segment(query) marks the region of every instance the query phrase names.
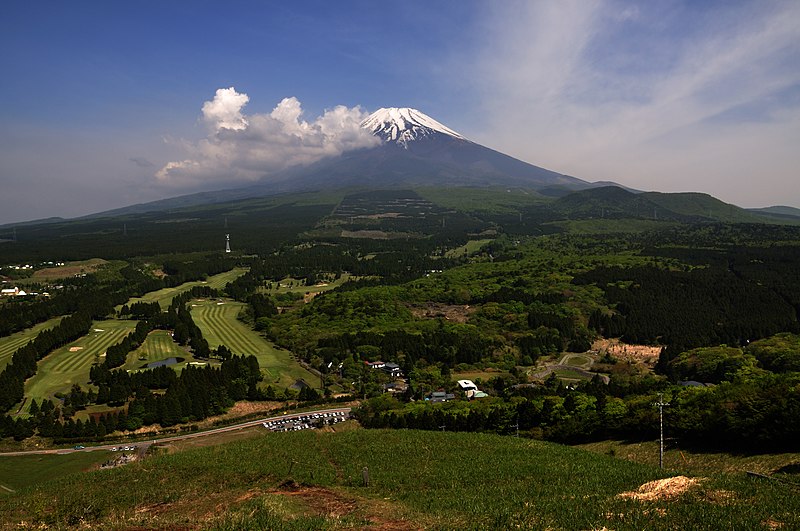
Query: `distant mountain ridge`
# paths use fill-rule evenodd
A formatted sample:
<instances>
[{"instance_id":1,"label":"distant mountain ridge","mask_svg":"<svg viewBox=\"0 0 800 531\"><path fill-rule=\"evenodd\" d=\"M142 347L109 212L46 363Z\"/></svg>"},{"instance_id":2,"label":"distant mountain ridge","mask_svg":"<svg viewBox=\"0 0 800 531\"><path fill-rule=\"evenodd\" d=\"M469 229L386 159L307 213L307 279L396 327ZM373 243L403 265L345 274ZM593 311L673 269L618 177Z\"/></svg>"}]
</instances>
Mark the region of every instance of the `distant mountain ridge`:
<instances>
[{"instance_id":1,"label":"distant mountain ridge","mask_svg":"<svg viewBox=\"0 0 800 531\"><path fill-rule=\"evenodd\" d=\"M461 134L416 109L410 108L390 107L378 109L363 121L360 126L382 139L380 146L354 150L304 166L293 167L248 186L189 194L92 214L78 219L118 216L179 209L296 192L350 188L389 189L424 187L504 187L530 190L558 201L552 206L557 211L573 215L602 216L642 215L649 211L655 219L696 220L765 221L792 222L800 219L800 209L781 207L745 210L724 203L705 194L662 194L655 192L642 193L608 181L593 183L527 163L471 141ZM41 224L57 220L42 220Z\"/></svg>"}]
</instances>

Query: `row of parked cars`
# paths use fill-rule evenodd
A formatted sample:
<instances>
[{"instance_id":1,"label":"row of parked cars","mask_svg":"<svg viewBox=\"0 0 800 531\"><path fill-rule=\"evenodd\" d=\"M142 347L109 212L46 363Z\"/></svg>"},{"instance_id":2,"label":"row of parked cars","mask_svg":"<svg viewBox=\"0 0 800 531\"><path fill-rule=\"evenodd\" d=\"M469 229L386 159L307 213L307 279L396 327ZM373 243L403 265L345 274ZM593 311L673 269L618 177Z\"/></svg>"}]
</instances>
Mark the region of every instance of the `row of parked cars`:
<instances>
[{"instance_id":1,"label":"row of parked cars","mask_svg":"<svg viewBox=\"0 0 800 531\"><path fill-rule=\"evenodd\" d=\"M134 444L133 446L129 446L115 447L111 448L112 453L113 452L120 451L133 451L137 448Z\"/></svg>"},{"instance_id":2,"label":"row of parked cars","mask_svg":"<svg viewBox=\"0 0 800 531\"><path fill-rule=\"evenodd\" d=\"M312 429L324 425L335 424L343 421L350 417L348 412L340 412L310 413L261 423L265 428L277 432L297 431L305 429Z\"/></svg>"}]
</instances>

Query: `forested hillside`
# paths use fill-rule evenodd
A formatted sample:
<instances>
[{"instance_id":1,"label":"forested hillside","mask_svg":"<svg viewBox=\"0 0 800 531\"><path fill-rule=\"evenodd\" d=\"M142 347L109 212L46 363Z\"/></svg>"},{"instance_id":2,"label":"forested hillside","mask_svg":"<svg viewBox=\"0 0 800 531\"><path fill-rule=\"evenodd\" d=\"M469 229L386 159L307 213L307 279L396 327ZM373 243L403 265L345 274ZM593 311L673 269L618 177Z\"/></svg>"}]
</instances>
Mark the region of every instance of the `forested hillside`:
<instances>
[{"instance_id":1,"label":"forested hillside","mask_svg":"<svg viewBox=\"0 0 800 531\"><path fill-rule=\"evenodd\" d=\"M316 400L350 396L366 400L358 415L365 426L510 432L562 441L584 441L610 437L649 438L657 433L655 402L659 393L673 404L667 413L670 436L684 444L763 449L784 446L798 434L797 340L800 305L800 228L796 226L713 221L732 211L710 197L697 195L641 195L603 187L552 200L540 196L503 199L503 193L491 191L482 205L471 192L367 191L254 201L146 215L139 221L198 228L178 248L195 246L204 233L230 231L248 252L130 256L83 278L65 279L52 297L9 300L0 305L7 335L56 316L74 315L60 327L80 321L81 326L55 341L36 338L5 369L3 434L22 439L34 433L57 438L103 437L147 425L169 426L194 422L226 410L235 400ZM91 327L84 315L133 321L130 334L104 352L87 373L87 384L34 405L24 403L24 384L36 371L36 361ZM263 333L271 353L241 351L241 359L217 336L213 350L191 313L199 298L239 302L244 331ZM156 329L170 334L172 350L195 361L176 370L144 366L131 373L131 356ZM256 361L270 358L315 381L292 389L276 386L281 378ZM238 272L216 287L188 283L235 267ZM659 204L661 218L629 210L648 201ZM465 394L456 381L472 377L482 399ZM160 288L186 285L168 299L159 299ZM72 417L88 405L94 412L90 421ZM433 403L433 393L454 397L448 403ZM76 254L95 252L91 246L76 245ZM156 238L151 249L163 249L164 241Z\"/></svg>"}]
</instances>

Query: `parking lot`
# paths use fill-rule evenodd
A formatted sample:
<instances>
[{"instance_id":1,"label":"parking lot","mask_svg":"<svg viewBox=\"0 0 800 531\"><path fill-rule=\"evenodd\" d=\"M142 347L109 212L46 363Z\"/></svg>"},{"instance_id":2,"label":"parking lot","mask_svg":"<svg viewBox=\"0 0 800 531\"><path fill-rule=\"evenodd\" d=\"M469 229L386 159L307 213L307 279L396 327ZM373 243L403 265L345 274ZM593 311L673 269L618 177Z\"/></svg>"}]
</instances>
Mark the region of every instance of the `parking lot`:
<instances>
[{"instance_id":1,"label":"parking lot","mask_svg":"<svg viewBox=\"0 0 800 531\"><path fill-rule=\"evenodd\" d=\"M312 413L303 414L299 414L295 416L268 421L262 423L263 427L274 432L284 432L318 428L328 425L333 425L344 421L349 418L349 413L344 411L336 412Z\"/></svg>"}]
</instances>

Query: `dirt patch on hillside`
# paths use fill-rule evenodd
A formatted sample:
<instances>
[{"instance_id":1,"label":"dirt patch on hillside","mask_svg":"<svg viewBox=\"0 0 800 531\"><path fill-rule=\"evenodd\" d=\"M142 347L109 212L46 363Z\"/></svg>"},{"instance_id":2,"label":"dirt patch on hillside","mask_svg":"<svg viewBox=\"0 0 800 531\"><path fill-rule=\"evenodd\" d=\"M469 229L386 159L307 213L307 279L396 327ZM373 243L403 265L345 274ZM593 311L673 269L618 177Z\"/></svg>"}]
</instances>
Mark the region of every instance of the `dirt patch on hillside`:
<instances>
[{"instance_id":1,"label":"dirt patch on hillside","mask_svg":"<svg viewBox=\"0 0 800 531\"><path fill-rule=\"evenodd\" d=\"M331 518L339 518L351 515L369 521L361 529L376 531L393 531L417 529L421 527L394 515L396 511L392 505L376 500L346 495L323 487L300 485L290 479L269 493L276 495L287 496L299 501L314 514Z\"/></svg>"},{"instance_id":2,"label":"dirt patch on hillside","mask_svg":"<svg viewBox=\"0 0 800 531\"><path fill-rule=\"evenodd\" d=\"M422 307L410 307L409 309L414 317L420 319L426 319L443 318L450 321L458 323L466 323L471 315L476 309L466 305L450 305L431 302Z\"/></svg>"},{"instance_id":3,"label":"dirt patch on hillside","mask_svg":"<svg viewBox=\"0 0 800 531\"><path fill-rule=\"evenodd\" d=\"M652 481L644 484L635 491L629 491L618 494L618 497L646 501L666 500L678 497L686 493L693 487L699 484L705 480L704 478L691 478L684 476L677 476L675 477Z\"/></svg>"},{"instance_id":4,"label":"dirt patch on hillside","mask_svg":"<svg viewBox=\"0 0 800 531\"><path fill-rule=\"evenodd\" d=\"M634 363L642 363L652 368L658 361L662 347L658 346L636 345L625 343L617 339L601 339L595 341L592 346L592 350L597 352L601 356L607 353L616 358Z\"/></svg>"}]
</instances>

